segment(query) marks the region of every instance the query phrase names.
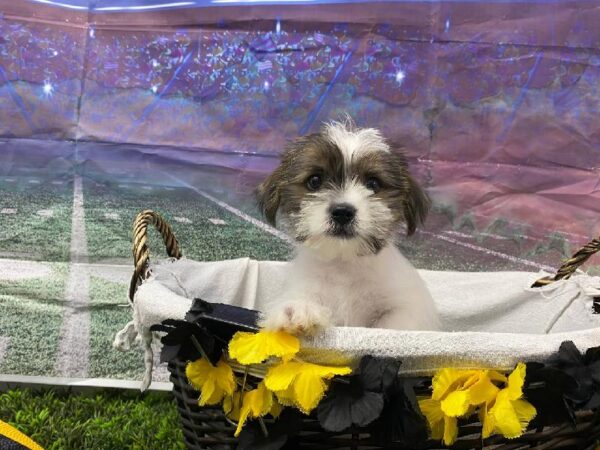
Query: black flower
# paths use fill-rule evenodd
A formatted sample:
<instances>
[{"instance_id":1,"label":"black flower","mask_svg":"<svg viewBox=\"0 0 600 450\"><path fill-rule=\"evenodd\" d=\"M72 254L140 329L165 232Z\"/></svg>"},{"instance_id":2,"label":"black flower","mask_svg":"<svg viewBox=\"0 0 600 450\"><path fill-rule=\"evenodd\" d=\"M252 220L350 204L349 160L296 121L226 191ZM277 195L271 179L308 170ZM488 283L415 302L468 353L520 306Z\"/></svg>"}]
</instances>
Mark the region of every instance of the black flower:
<instances>
[{"instance_id":1,"label":"black flower","mask_svg":"<svg viewBox=\"0 0 600 450\"><path fill-rule=\"evenodd\" d=\"M186 315L186 321L172 319L168 319L151 327L151 331L162 332L167 334L160 339L164 346L161 352L161 362L166 362L176 357L185 360L195 360L203 356L207 357L213 364L217 363L232 336L238 331L257 331L256 323L258 316L258 312L230 305L210 303L200 299L194 299L192 307Z\"/></svg>"},{"instance_id":2,"label":"black flower","mask_svg":"<svg viewBox=\"0 0 600 450\"><path fill-rule=\"evenodd\" d=\"M572 341L566 341L561 344L558 354L548 361L548 365L558 368L571 377L577 382L577 388L569 391L566 394L574 403L576 407L583 409L594 409L600 407L600 347L591 348L586 351L585 355L582 354Z\"/></svg>"},{"instance_id":3,"label":"black flower","mask_svg":"<svg viewBox=\"0 0 600 450\"><path fill-rule=\"evenodd\" d=\"M167 362L177 357L185 361L192 361L201 357L203 352L214 365L221 357L225 343L217 341L213 335L205 328L195 323L191 323L186 321L172 319L168 319L159 324L153 325L150 330L156 332L162 332L166 333L161 339L163 346L161 353L161 362Z\"/></svg>"},{"instance_id":4,"label":"black flower","mask_svg":"<svg viewBox=\"0 0 600 450\"><path fill-rule=\"evenodd\" d=\"M420 411L414 388L430 380L419 378L404 378L396 377L393 384L386 390L384 406L380 416L369 428L373 439L382 444L388 444L392 442L399 442L405 445L409 445L426 440L428 436L426 422Z\"/></svg>"},{"instance_id":5,"label":"black flower","mask_svg":"<svg viewBox=\"0 0 600 450\"><path fill-rule=\"evenodd\" d=\"M335 379L327 396L319 405L317 411L317 416L322 427L329 431L338 432L354 426L363 427L369 424L379 417L384 406L385 394L396 379L400 363L389 359L379 359L368 356L361 358L360 366L354 375L341 379Z\"/></svg>"},{"instance_id":6,"label":"black flower","mask_svg":"<svg viewBox=\"0 0 600 450\"><path fill-rule=\"evenodd\" d=\"M351 377L347 382L338 381L334 382L327 397L319 404L317 411L317 416L320 424L326 430L334 432L338 432L349 428L354 425L361 427L367 425L380 416L384 402L382 393L366 391L357 377Z\"/></svg>"},{"instance_id":7,"label":"black flower","mask_svg":"<svg viewBox=\"0 0 600 450\"><path fill-rule=\"evenodd\" d=\"M535 418L531 423L531 427L543 426L552 424L569 422L575 425L575 417L573 403L567 394L577 389L577 383L574 378L557 368L534 362L535 363L527 363L525 385L523 390L525 398L536 408L537 414Z\"/></svg>"},{"instance_id":8,"label":"black flower","mask_svg":"<svg viewBox=\"0 0 600 450\"><path fill-rule=\"evenodd\" d=\"M228 342L237 331L259 331L256 323L260 312L236 306L218 303L210 303L197 298L193 302L192 306L185 317L187 321L201 324L205 328L216 337L224 341Z\"/></svg>"},{"instance_id":9,"label":"black flower","mask_svg":"<svg viewBox=\"0 0 600 450\"><path fill-rule=\"evenodd\" d=\"M286 408L274 422L266 426L267 435L265 435L264 430L256 420L246 425L240 434L238 441L238 450L278 450L288 443L290 439L300 433L303 423L303 416L299 411L291 408Z\"/></svg>"}]
</instances>

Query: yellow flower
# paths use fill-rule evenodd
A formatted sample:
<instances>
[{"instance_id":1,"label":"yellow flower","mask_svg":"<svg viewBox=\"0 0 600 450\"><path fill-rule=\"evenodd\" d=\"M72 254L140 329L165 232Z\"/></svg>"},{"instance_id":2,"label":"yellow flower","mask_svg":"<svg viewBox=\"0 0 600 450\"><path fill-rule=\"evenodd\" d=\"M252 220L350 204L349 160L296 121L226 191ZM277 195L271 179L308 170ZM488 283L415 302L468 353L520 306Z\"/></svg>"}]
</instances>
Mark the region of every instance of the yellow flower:
<instances>
[{"instance_id":1,"label":"yellow flower","mask_svg":"<svg viewBox=\"0 0 600 450\"><path fill-rule=\"evenodd\" d=\"M208 360L202 358L190 363L186 367L186 375L191 385L201 391L199 406L219 404L226 395L232 396L235 390L236 385L234 375L231 367L222 360L217 363L217 366L213 366Z\"/></svg>"},{"instance_id":2,"label":"yellow flower","mask_svg":"<svg viewBox=\"0 0 600 450\"><path fill-rule=\"evenodd\" d=\"M496 371L490 370L470 370L442 369L432 378L432 398L419 400L419 406L428 423L432 439L442 439L445 445L451 445L455 442L458 432L457 418L466 417L478 411L483 427L481 435L485 438L494 433L498 433L509 439L520 436L536 413L535 408L527 402L521 399L526 367L521 362L508 378ZM498 385L505 385L502 390Z\"/></svg>"},{"instance_id":3,"label":"yellow flower","mask_svg":"<svg viewBox=\"0 0 600 450\"><path fill-rule=\"evenodd\" d=\"M223 411L228 418L238 423L238 427L236 430L236 437L248 418L254 418L263 416L267 413L276 418L281 414L282 407L273 397L272 393L266 389L263 381L254 390L244 393L242 402L242 393L239 391L234 392L231 396L226 396L223 401Z\"/></svg>"},{"instance_id":4,"label":"yellow flower","mask_svg":"<svg viewBox=\"0 0 600 450\"><path fill-rule=\"evenodd\" d=\"M452 445L457 437L458 431L457 418L468 416L480 405L488 405L493 401L500 390L493 382L504 382L507 378L497 372L488 370L460 370L449 368L440 371L432 378L432 386L433 390L431 399L424 399L419 401L420 408L427 420L433 439L443 439L444 445Z\"/></svg>"},{"instance_id":5,"label":"yellow flower","mask_svg":"<svg viewBox=\"0 0 600 450\"><path fill-rule=\"evenodd\" d=\"M509 375L507 386L497 394L494 404L483 415L483 427L482 436L485 438L495 433L499 433L505 437L510 439L518 437L522 435L526 429L529 423L537 414L535 407L528 402L521 399L523 394L522 389L526 374L526 367L524 363L519 363L513 372Z\"/></svg>"},{"instance_id":6,"label":"yellow flower","mask_svg":"<svg viewBox=\"0 0 600 450\"><path fill-rule=\"evenodd\" d=\"M432 399L423 399L419 401L419 406L429 425L432 439L442 440L442 438L445 445L452 445L456 439L458 434L457 418L448 416L443 413L440 402Z\"/></svg>"},{"instance_id":7,"label":"yellow flower","mask_svg":"<svg viewBox=\"0 0 600 450\"><path fill-rule=\"evenodd\" d=\"M470 406L484 403L490 403L495 397L499 390L492 381L505 382L507 378L497 372L488 370L470 370L442 369L433 377L432 384L433 389L432 398L441 402L444 413L453 417L459 417L466 414Z\"/></svg>"},{"instance_id":8,"label":"yellow flower","mask_svg":"<svg viewBox=\"0 0 600 450\"><path fill-rule=\"evenodd\" d=\"M273 407L273 395L265 386L264 380L258 385L256 389L243 393L243 399L239 414L238 425L234 434L235 437L238 437L241 431L243 426L248 418L258 418L270 413Z\"/></svg>"},{"instance_id":9,"label":"yellow flower","mask_svg":"<svg viewBox=\"0 0 600 450\"><path fill-rule=\"evenodd\" d=\"M223 410L226 416L230 419L237 422L240 416L241 403L241 399L242 393L239 391L235 391L232 395L228 395L224 397L223 402Z\"/></svg>"},{"instance_id":10,"label":"yellow flower","mask_svg":"<svg viewBox=\"0 0 600 450\"><path fill-rule=\"evenodd\" d=\"M291 361L279 364L270 368L264 380L266 387L277 395L278 399L282 405L298 407L301 411L307 414L315 408L324 395L327 388L327 385L324 380L328 380L337 375L348 375L352 370L348 367L322 366L310 363Z\"/></svg>"},{"instance_id":11,"label":"yellow flower","mask_svg":"<svg viewBox=\"0 0 600 450\"><path fill-rule=\"evenodd\" d=\"M268 413L274 418L278 418L282 411L283 411L283 407L275 398L274 400L271 409Z\"/></svg>"},{"instance_id":12,"label":"yellow flower","mask_svg":"<svg viewBox=\"0 0 600 450\"><path fill-rule=\"evenodd\" d=\"M300 342L295 336L279 331L272 331L262 330L257 333L237 332L233 337L229 344L229 356L244 365L261 363L272 356L280 357L285 361L290 359L300 350Z\"/></svg>"}]
</instances>

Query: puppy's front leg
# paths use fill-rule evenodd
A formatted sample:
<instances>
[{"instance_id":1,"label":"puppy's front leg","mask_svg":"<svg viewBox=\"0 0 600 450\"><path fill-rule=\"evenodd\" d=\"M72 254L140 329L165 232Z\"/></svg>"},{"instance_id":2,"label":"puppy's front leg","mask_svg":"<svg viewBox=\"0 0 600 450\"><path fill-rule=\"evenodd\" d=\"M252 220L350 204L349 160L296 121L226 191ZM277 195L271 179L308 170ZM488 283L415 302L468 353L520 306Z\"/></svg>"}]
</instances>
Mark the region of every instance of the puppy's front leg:
<instances>
[{"instance_id":1,"label":"puppy's front leg","mask_svg":"<svg viewBox=\"0 0 600 450\"><path fill-rule=\"evenodd\" d=\"M332 314L331 310L313 301L301 300L295 300L293 301L287 301L280 304L274 305L265 311L259 323L260 327L270 330L279 330L298 335L314 335L331 324L331 320Z\"/></svg>"}]
</instances>

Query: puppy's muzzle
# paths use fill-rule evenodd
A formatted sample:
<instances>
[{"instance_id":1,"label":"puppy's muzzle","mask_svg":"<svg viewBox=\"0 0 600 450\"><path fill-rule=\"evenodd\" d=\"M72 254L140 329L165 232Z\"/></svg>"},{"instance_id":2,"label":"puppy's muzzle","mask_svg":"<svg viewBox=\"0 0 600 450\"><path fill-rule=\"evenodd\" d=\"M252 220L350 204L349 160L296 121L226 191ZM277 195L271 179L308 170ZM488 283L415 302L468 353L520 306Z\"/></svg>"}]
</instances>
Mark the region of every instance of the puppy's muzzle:
<instances>
[{"instance_id":1,"label":"puppy's muzzle","mask_svg":"<svg viewBox=\"0 0 600 450\"><path fill-rule=\"evenodd\" d=\"M347 225L354 220L354 218L356 215L356 208L348 203L341 203L331 208L331 217L336 225L340 225L342 226Z\"/></svg>"}]
</instances>

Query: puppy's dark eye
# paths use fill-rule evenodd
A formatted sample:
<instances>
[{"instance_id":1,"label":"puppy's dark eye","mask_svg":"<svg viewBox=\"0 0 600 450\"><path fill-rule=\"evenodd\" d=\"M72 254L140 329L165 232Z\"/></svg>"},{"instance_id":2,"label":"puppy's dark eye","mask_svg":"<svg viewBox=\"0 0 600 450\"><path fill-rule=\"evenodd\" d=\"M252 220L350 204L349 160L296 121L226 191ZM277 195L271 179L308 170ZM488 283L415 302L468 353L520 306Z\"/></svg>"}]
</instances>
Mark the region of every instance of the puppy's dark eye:
<instances>
[{"instance_id":1,"label":"puppy's dark eye","mask_svg":"<svg viewBox=\"0 0 600 450\"><path fill-rule=\"evenodd\" d=\"M368 178L365 184L366 187L376 193L377 192L381 189L381 183L378 179L374 177L369 177L371 178Z\"/></svg>"},{"instance_id":2,"label":"puppy's dark eye","mask_svg":"<svg viewBox=\"0 0 600 450\"><path fill-rule=\"evenodd\" d=\"M319 189L321 187L322 183L322 178L320 175L314 174L309 177L306 183L309 190L315 191Z\"/></svg>"}]
</instances>

